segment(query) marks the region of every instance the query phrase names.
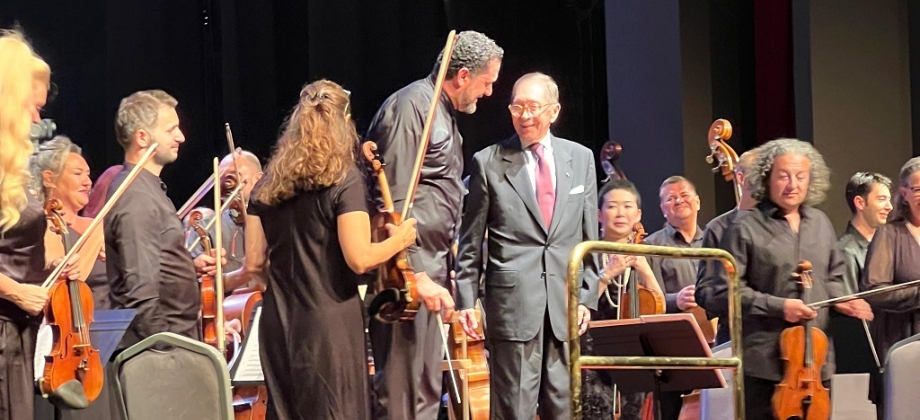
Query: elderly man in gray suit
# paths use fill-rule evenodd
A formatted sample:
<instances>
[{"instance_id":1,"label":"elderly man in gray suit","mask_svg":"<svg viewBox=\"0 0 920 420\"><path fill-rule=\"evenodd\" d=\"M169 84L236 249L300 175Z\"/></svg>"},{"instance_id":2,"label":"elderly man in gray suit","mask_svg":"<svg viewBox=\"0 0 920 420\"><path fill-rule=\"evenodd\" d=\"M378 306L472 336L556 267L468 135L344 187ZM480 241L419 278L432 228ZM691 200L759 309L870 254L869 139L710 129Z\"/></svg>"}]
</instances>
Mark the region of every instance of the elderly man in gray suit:
<instances>
[{"instance_id":1,"label":"elderly man in gray suit","mask_svg":"<svg viewBox=\"0 0 920 420\"><path fill-rule=\"evenodd\" d=\"M491 419L534 419L539 403L542 420L570 419L567 298L565 276L570 251L581 241L597 239L597 184L593 153L586 147L552 135L548 128L559 116L558 87L551 77L540 73L529 73L514 84L510 109L516 135L476 153L472 160L469 190L462 219L457 268L457 307L461 324L466 334L478 339L473 308L479 290L478 285L485 257L485 315L491 386ZM596 261L590 254L583 262L578 320L581 334L587 329L590 316L588 308L596 306L598 281ZM483 240L488 240L487 257L483 252Z\"/></svg>"}]
</instances>

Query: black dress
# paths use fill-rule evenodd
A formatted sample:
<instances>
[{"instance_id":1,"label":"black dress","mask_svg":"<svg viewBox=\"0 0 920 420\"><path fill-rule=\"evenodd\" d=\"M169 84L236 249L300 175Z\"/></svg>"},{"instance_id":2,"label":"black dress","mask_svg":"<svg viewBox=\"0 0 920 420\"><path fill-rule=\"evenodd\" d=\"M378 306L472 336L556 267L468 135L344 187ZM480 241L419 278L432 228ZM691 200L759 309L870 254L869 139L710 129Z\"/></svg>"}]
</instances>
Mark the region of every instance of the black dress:
<instances>
[{"instance_id":1,"label":"black dress","mask_svg":"<svg viewBox=\"0 0 920 420\"><path fill-rule=\"evenodd\" d=\"M33 420L34 366L33 362L36 343L36 334L42 318L31 316L10 300L0 299L0 420ZM39 285L44 281L46 273L44 269L45 256L44 237L46 222L42 207L32 195L28 193L28 205L21 213L21 218L15 226L0 236L0 272L18 282Z\"/></svg>"},{"instance_id":2,"label":"black dress","mask_svg":"<svg viewBox=\"0 0 920 420\"><path fill-rule=\"evenodd\" d=\"M260 355L269 396L267 419L335 419L352 420L369 418L368 370L366 357L362 304L358 291L358 275L347 266L338 240L337 216L352 212L367 212L365 183L358 169L353 166L339 185L316 191L300 191L293 197L271 207L254 200L249 207L249 214L260 217L268 246L269 281L265 292L260 327Z\"/></svg>"}]
</instances>

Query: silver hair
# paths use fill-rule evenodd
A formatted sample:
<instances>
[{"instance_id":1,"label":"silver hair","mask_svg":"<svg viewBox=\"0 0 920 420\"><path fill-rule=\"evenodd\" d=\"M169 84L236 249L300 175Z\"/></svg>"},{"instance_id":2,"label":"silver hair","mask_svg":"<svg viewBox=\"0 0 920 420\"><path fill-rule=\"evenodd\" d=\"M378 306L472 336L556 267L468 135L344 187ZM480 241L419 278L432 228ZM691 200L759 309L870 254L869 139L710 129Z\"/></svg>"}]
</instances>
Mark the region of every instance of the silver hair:
<instances>
[{"instance_id":1,"label":"silver hair","mask_svg":"<svg viewBox=\"0 0 920 420\"><path fill-rule=\"evenodd\" d=\"M468 69L473 75L477 74L487 66L491 60L496 59L501 60L505 51L495 43L492 39L481 33L474 31L464 31L457 34L452 54L450 60L446 76L446 80L450 80L454 78L462 68ZM432 72L436 73L440 67L444 52L442 49L437 58Z\"/></svg>"},{"instance_id":2,"label":"silver hair","mask_svg":"<svg viewBox=\"0 0 920 420\"><path fill-rule=\"evenodd\" d=\"M895 200L893 209L889 217L889 222L893 222L907 220L910 214L910 210L909 201L904 198L900 190ZM899 174L899 187L910 188L909 179L912 174L920 170L920 157L914 157L907 161L902 167Z\"/></svg>"},{"instance_id":3,"label":"silver hair","mask_svg":"<svg viewBox=\"0 0 920 420\"><path fill-rule=\"evenodd\" d=\"M752 189L752 199L762 202L770 199L769 183L774 164L776 158L784 155L795 154L805 156L810 162L810 179L804 204L813 206L823 202L830 186L830 171L820 153L809 143L795 139L783 138L768 142L758 148L756 161L747 175Z\"/></svg>"},{"instance_id":4,"label":"silver hair","mask_svg":"<svg viewBox=\"0 0 920 420\"><path fill-rule=\"evenodd\" d=\"M32 156L30 165L31 177L31 188L39 201L44 202L50 190L44 185L42 173L49 170L52 174L52 178L55 182L61 175L65 166L67 156L71 153L82 154L82 149L65 136L56 136L50 140L44 143L39 147L38 152Z\"/></svg>"},{"instance_id":5,"label":"silver hair","mask_svg":"<svg viewBox=\"0 0 920 420\"><path fill-rule=\"evenodd\" d=\"M553 78L543 73L537 72L532 72L522 76L516 81L512 90L512 100L513 100L517 89L520 84L526 81L534 80L544 83L546 94L549 103L559 103L559 90L557 84Z\"/></svg>"},{"instance_id":6,"label":"silver hair","mask_svg":"<svg viewBox=\"0 0 920 420\"><path fill-rule=\"evenodd\" d=\"M115 127L116 137L120 145L126 150L130 147L134 133L141 129L150 130L156 125L161 105L174 108L178 105L178 101L163 90L147 90L133 93L120 102L115 121Z\"/></svg>"}]
</instances>

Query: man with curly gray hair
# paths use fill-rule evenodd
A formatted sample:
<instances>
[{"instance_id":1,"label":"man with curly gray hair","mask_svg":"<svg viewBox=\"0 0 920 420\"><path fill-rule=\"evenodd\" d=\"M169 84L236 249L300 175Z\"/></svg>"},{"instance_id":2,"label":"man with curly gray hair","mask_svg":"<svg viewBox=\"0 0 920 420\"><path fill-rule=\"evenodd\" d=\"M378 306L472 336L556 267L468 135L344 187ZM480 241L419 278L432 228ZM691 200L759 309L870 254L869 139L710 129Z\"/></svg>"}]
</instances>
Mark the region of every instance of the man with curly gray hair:
<instances>
[{"instance_id":1,"label":"man with curly gray hair","mask_svg":"<svg viewBox=\"0 0 920 420\"><path fill-rule=\"evenodd\" d=\"M744 379L746 419L774 419L770 399L763 396L772 394L776 385L782 380L784 368L779 349L780 334L788 327L810 320L817 328L827 329L828 309L813 310L805 301L816 301L845 295L843 280L845 269L844 257L836 247L836 234L827 216L813 206L824 200L829 184L829 171L823 158L811 144L794 139L780 139L766 143L759 149L757 160L748 176L752 189L752 198L759 202L756 207L737 216L735 223L726 230L719 247L731 253L736 259L740 287L743 318L745 375ZM723 267L712 271L699 281L699 293L707 293L711 298L701 303L711 313L727 313L728 277ZM862 319L872 319L871 308L861 299L835 305L836 311ZM812 264L811 277L815 281L810 289L803 289L794 273L801 260L807 260ZM822 378L827 386L835 370L833 346L829 346Z\"/></svg>"},{"instance_id":2,"label":"man with curly gray hair","mask_svg":"<svg viewBox=\"0 0 920 420\"><path fill-rule=\"evenodd\" d=\"M462 138L456 123L457 112L474 114L478 98L492 95L492 86L497 80L504 51L485 35L471 30L458 33L437 107L411 215L417 222L417 243L408 249L408 259L416 274L418 299L424 304L412 321L390 323L380 317L379 308L393 301L394 293L380 293L371 298L369 332L377 371L373 382L377 405L374 410L378 417L405 420L437 418L442 393L442 350L439 313L444 309L446 318L454 307L449 274L453 267L452 244L458 233L464 188L462 180L463 163ZM383 103L370 124L366 139L376 142L390 187L396 211L401 213L414 170L426 116L431 105L437 71L443 58L443 51L428 76L412 83L393 94Z\"/></svg>"}]
</instances>

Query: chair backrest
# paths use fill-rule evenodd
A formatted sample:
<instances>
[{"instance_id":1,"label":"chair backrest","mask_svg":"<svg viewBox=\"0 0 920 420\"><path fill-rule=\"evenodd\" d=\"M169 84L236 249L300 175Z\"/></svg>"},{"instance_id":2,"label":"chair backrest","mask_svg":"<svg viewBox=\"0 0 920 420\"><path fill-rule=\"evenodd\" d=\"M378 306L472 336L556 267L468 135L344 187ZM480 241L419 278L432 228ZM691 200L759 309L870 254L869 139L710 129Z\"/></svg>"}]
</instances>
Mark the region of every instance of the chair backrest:
<instances>
[{"instance_id":1,"label":"chair backrest","mask_svg":"<svg viewBox=\"0 0 920 420\"><path fill-rule=\"evenodd\" d=\"M722 388L702 389L700 395L700 420L733 420L734 412L733 375L733 369L719 369L726 382L727 388ZM732 357L732 353L731 342L726 342L712 349L713 358L725 358Z\"/></svg>"},{"instance_id":2,"label":"chair backrest","mask_svg":"<svg viewBox=\"0 0 920 420\"><path fill-rule=\"evenodd\" d=\"M116 398L120 398L120 404L124 418L131 420L163 419L194 420L214 419L219 420L233 420L233 414L230 381L227 364L223 357L216 349L203 343L171 333L160 333L147 338L119 354L113 363L114 371L111 376L115 380Z\"/></svg>"},{"instance_id":3,"label":"chair backrest","mask_svg":"<svg viewBox=\"0 0 920 420\"><path fill-rule=\"evenodd\" d=\"M884 370L884 386L885 390L884 403L886 420L917 419L917 410L916 405L917 397L920 393L920 381L916 381L920 374L920 335L915 335L898 342L889 349Z\"/></svg>"}]
</instances>

